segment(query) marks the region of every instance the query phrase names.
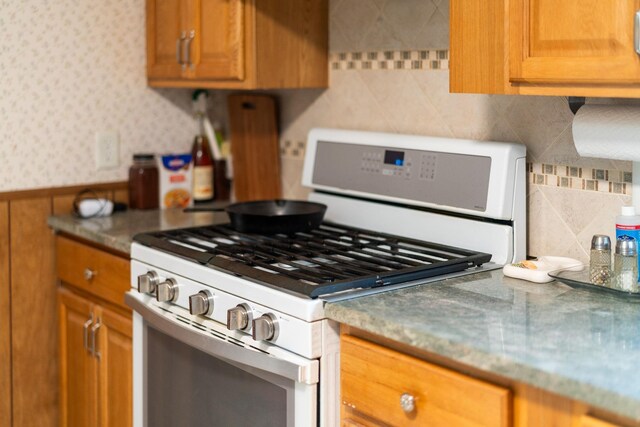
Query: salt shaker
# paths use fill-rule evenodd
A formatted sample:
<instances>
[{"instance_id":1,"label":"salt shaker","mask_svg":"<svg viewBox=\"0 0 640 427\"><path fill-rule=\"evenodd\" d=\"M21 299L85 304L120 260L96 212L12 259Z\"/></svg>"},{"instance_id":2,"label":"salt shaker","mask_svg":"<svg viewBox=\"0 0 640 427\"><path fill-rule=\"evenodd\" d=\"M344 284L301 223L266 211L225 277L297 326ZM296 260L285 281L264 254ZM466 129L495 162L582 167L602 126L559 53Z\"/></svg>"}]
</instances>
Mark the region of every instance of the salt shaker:
<instances>
[{"instance_id":1,"label":"salt shaker","mask_svg":"<svg viewBox=\"0 0 640 427\"><path fill-rule=\"evenodd\" d=\"M594 235L591 242L589 274L591 284L605 286L609 286L611 275L611 242L609 237L605 235Z\"/></svg>"},{"instance_id":2,"label":"salt shaker","mask_svg":"<svg viewBox=\"0 0 640 427\"><path fill-rule=\"evenodd\" d=\"M639 293L638 280L638 269L637 260L638 254L637 252L638 248L636 239L625 237L617 240L616 245L614 259L614 275L613 288L623 291Z\"/></svg>"}]
</instances>

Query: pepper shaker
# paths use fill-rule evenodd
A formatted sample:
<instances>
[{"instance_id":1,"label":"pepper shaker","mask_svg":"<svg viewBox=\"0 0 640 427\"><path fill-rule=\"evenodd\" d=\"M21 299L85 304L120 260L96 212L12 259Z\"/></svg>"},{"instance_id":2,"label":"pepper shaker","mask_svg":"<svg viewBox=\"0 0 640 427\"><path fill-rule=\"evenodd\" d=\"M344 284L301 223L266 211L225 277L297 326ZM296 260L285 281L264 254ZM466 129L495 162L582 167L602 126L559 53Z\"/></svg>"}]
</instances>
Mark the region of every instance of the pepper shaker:
<instances>
[{"instance_id":1,"label":"pepper shaker","mask_svg":"<svg viewBox=\"0 0 640 427\"><path fill-rule=\"evenodd\" d=\"M638 283L638 277L637 252L638 248L636 240L626 236L617 240L614 258L614 276L613 287L618 290L635 293L639 292Z\"/></svg>"},{"instance_id":2,"label":"pepper shaker","mask_svg":"<svg viewBox=\"0 0 640 427\"><path fill-rule=\"evenodd\" d=\"M605 235L594 235L591 242L589 273L590 282L595 285L609 286L611 275L611 241L609 237Z\"/></svg>"}]
</instances>

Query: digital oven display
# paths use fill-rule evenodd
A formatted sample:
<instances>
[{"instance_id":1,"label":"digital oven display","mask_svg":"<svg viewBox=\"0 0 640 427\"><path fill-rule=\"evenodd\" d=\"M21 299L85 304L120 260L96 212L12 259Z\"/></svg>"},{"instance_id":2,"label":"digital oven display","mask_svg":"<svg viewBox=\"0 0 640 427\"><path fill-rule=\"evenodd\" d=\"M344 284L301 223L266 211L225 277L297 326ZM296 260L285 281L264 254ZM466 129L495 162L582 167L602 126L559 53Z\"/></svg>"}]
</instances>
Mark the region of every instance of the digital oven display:
<instances>
[{"instance_id":1,"label":"digital oven display","mask_svg":"<svg viewBox=\"0 0 640 427\"><path fill-rule=\"evenodd\" d=\"M405 154L404 152L396 151L385 150L384 161L385 164L388 164L398 166L403 166L404 164L404 158Z\"/></svg>"}]
</instances>

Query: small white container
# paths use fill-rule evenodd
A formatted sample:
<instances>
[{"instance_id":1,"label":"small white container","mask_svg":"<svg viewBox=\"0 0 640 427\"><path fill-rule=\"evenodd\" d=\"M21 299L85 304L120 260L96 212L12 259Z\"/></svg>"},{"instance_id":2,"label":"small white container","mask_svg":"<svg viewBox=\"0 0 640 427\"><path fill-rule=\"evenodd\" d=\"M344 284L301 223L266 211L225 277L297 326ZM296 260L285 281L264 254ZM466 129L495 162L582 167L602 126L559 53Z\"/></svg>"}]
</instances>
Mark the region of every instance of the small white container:
<instances>
[{"instance_id":1,"label":"small white container","mask_svg":"<svg viewBox=\"0 0 640 427\"><path fill-rule=\"evenodd\" d=\"M547 274L559 270L582 271L584 267L583 263L578 260L564 257L548 256L543 256L535 260L526 260L516 263L508 264L503 267L503 272L505 276L516 278L538 283L545 283L555 280Z\"/></svg>"}]
</instances>

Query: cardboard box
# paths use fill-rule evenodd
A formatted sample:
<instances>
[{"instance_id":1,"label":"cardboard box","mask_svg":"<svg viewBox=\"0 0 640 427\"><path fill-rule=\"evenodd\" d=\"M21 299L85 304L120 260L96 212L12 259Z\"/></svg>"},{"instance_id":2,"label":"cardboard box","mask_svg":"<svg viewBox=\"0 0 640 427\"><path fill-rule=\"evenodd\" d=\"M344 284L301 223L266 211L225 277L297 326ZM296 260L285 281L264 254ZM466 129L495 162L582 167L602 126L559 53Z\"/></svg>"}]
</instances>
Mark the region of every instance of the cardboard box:
<instances>
[{"instance_id":1,"label":"cardboard box","mask_svg":"<svg viewBox=\"0 0 640 427\"><path fill-rule=\"evenodd\" d=\"M183 208L193 205L192 190L192 158L191 154L179 154L177 155L164 155L160 157L160 163L159 167L160 171L160 204L161 209L170 208Z\"/></svg>"}]
</instances>

